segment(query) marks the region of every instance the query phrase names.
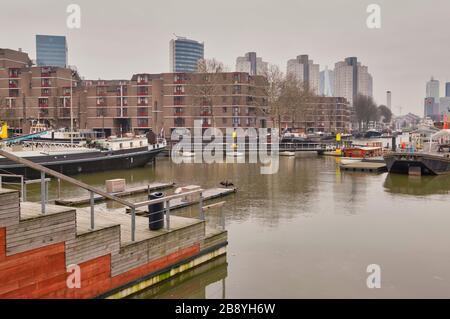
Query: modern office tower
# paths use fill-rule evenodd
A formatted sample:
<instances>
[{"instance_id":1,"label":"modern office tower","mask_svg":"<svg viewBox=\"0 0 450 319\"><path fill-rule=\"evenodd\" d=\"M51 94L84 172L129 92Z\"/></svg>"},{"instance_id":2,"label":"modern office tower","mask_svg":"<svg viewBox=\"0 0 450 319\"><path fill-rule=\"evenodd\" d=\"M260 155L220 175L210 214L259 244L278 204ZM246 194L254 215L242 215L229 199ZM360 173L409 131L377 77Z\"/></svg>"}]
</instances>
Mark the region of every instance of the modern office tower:
<instances>
[{"instance_id":1,"label":"modern office tower","mask_svg":"<svg viewBox=\"0 0 450 319\"><path fill-rule=\"evenodd\" d=\"M445 89L445 95L446 97L450 97L450 82L446 82Z\"/></svg>"},{"instance_id":2,"label":"modern office tower","mask_svg":"<svg viewBox=\"0 0 450 319\"><path fill-rule=\"evenodd\" d=\"M387 106L389 110L391 110L392 96L392 95L391 91L387 91L386 93L387 103L386 101L386 106Z\"/></svg>"},{"instance_id":3,"label":"modern office tower","mask_svg":"<svg viewBox=\"0 0 450 319\"><path fill-rule=\"evenodd\" d=\"M245 72L250 74L248 75L266 75L268 68L268 63L263 61L261 57L257 57L256 52L247 52L244 57L238 57L236 60L236 72Z\"/></svg>"},{"instance_id":4,"label":"modern office tower","mask_svg":"<svg viewBox=\"0 0 450 319\"><path fill-rule=\"evenodd\" d=\"M333 95L334 78L333 71L328 69L326 66L325 70L321 71L320 74L319 95L328 97L332 97Z\"/></svg>"},{"instance_id":5,"label":"modern office tower","mask_svg":"<svg viewBox=\"0 0 450 319\"><path fill-rule=\"evenodd\" d=\"M300 55L296 57L298 58L288 60L287 65L287 74L295 76L296 79L308 85L311 90L316 94L319 94L319 88L320 68L319 64L314 64L312 59L310 61L308 55Z\"/></svg>"},{"instance_id":6,"label":"modern office tower","mask_svg":"<svg viewBox=\"0 0 450 319\"><path fill-rule=\"evenodd\" d=\"M204 59L204 44L194 40L188 39L184 37L178 37L170 41L170 71L176 73L193 72L197 72L199 60Z\"/></svg>"},{"instance_id":7,"label":"modern office tower","mask_svg":"<svg viewBox=\"0 0 450 319\"><path fill-rule=\"evenodd\" d=\"M60 67L64 68L68 66L68 52L66 38L65 36L39 35L36 35L36 58L37 66L53 66Z\"/></svg>"},{"instance_id":8,"label":"modern office tower","mask_svg":"<svg viewBox=\"0 0 450 319\"><path fill-rule=\"evenodd\" d=\"M431 80L427 82L426 87L426 98L432 97L433 98L434 98L436 102L439 99L440 95L440 90L439 85L440 87L440 82L432 77L431 76Z\"/></svg>"},{"instance_id":9,"label":"modern office tower","mask_svg":"<svg viewBox=\"0 0 450 319\"><path fill-rule=\"evenodd\" d=\"M360 64L356 57L349 57L342 61L335 63L334 76L334 91L333 89L334 96L341 97L345 97L350 103L352 106L358 94L373 97L373 79L371 75L368 71L368 67Z\"/></svg>"}]
</instances>

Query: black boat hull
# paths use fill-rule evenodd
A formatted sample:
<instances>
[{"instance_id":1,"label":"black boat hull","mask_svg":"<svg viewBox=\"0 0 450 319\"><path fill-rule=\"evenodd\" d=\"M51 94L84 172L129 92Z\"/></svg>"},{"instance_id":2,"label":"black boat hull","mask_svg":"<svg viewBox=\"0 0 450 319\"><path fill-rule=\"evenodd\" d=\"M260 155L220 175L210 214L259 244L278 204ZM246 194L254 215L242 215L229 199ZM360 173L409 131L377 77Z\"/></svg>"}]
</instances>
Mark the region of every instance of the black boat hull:
<instances>
[{"instance_id":1,"label":"black boat hull","mask_svg":"<svg viewBox=\"0 0 450 319\"><path fill-rule=\"evenodd\" d=\"M46 167L66 175L75 175L79 174L124 169L130 169L145 166L154 159L157 154L161 152L163 148L130 153L120 153L116 154L112 153L108 154L101 154L102 156L79 158L76 157L62 161L57 159L53 162L46 159L35 160L29 159ZM40 178L40 172L25 166L18 164L12 164L6 165L0 162L0 171L3 173L7 173L21 175L28 179Z\"/></svg>"},{"instance_id":2,"label":"black boat hull","mask_svg":"<svg viewBox=\"0 0 450 319\"><path fill-rule=\"evenodd\" d=\"M442 155L437 155L422 153L391 153L384 156L388 171L391 173L404 174L409 174L411 167L415 167L420 168L421 175L437 175L450 174L450 158Z\"/></svg>"}]
</instances>

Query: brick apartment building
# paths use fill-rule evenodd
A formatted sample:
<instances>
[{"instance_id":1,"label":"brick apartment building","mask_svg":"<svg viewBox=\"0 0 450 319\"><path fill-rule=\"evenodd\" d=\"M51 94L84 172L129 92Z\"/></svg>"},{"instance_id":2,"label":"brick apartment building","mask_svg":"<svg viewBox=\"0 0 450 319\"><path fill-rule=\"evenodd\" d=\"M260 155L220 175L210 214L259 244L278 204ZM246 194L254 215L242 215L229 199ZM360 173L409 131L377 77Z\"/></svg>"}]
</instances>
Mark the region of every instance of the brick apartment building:
<instances>
[{"instance_id":1,"label":"brick apartment building","mask_svg":"<svg viewBox=\"0 0 450 319\"><path fill-rule=\"evenodd\" d=\"M284 116L282 119L282 128L288 127L301 132L313 133L314 132L331 132L335 133L340 132L342 133L351 131L352 108L345 98L339 97L331 97L317 96L310 99L305 108L305 112L299 116L293 123L290 116Z\"/></svg>"},{"instance_id":2,"label":"brick apartment building","mask_svg":"<svg viewBox=\"0 0 450 319\"><path fill-rule=\"evenodd\" d=\"M19 131L28 132L31 124L34 120L38 120L52 127L70 127L70 105L72 97L72 108L75 127L84 120L81 113L81 97L80 90L81 80L76 72L68 68L52 67L40 67L32 66L31 61L26 53L7 49L0 49L0 119L6 121L11 128Z\"/></svg>"},{"instance_id":3,"label":"brick apartment building","mask_svg":"<svg viewBox=\"0 0 450 319\"><path fill-rule=\"evenodd\" d=\"M0 49L0 120L6 121L10 127L27 134L32 122L38 120L54 128L70 128L71 101L75 129L102 131L108 135L120 135L127 132L144 133L151 131L159 134L163 128L166 138L176 129L193 128L195 120L200 120L203 128L214 127L223 129L229 127L264 127L271 126L267 112L266 78L258 75L252 76L243 72L229 72L209 74L197 73L173 73L151 74L143 73L133 75L130 80L82 80L77 72L69 68L33 66L27 54L23 52L7 49ZM350 108L345 99L338 98L316 97L302 123L298 123L298 127L320 131L346 131L350 122ZM283 126L287 123L289 127L291 123L286 119Z\"/></svg>"}]
</instances>

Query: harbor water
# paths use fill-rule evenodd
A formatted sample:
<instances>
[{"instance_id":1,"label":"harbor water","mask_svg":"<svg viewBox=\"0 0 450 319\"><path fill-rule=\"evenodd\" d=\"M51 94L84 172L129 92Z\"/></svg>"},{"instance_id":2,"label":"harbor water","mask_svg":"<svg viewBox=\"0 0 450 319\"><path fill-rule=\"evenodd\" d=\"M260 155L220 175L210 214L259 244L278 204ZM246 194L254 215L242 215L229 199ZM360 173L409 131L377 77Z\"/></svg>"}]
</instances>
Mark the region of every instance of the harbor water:
<instances>
[{"instance_id":1,"label":"harbor water","mask_svg":"<svg viewBox=\"0 0 450 319\"><path fill-rule=\"evenodd\" d=\"M142 185L156 181L173 181L180 185L196 184L206 188L219 186L220 181L231 180L238 189L237 193L222 199L227 201L223 209L229 241L227 256L138 294L137 298L348 298L450 297L450 176L434 176L411 177L399 175L340 172L338 158L318 156L314 154L302 154L295 157L281 157L279 172L272 175L261 175L259 164L175 164L168 158L157 158L156 165L143 168L76 176L76 178L95 186L104 186L106 179L125 178L128 186ZM379 265L381 272L381 288L369 289L367 285L367 267L373 264ZM84 192L63 183L61 197L84 196ZM28 199L39 200L39 187L33 185L29 190ZM176 212L182 215L198 215L198 207L193 207ZM113 203L101 203L95 209L118 208ZM56 196L56 182L52 181L50 187L50 200Z\"/></svg>"}]
</instances>

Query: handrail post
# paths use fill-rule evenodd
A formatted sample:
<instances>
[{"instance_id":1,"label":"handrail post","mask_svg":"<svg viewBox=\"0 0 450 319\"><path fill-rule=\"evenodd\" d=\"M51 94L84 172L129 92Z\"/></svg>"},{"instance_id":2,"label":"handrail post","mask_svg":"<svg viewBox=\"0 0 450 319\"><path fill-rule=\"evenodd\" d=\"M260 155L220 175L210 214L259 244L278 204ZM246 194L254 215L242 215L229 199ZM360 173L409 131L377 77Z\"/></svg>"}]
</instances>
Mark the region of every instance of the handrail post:
<instances>
[{"instance_id":1,"label":"handrail post","mask_svg":"<svg viewBox=\"0 0 450 319\"><path fill-rule=\"evenodd\" d=\"M41 213L44 214L45 214L46 197L45 194L46 190L45 179L45 174L42 170L41 172Z\"/></svg>"},{"instance_id":2,"label":"handrail post","mask_svg":"<svg viewBox=\"0 0 450 319\"><path fill-rule=\"evenodd\" d=\"M0 176L0 188L1 190L2 186L3 181L2 176Z\"/></svg>"},{"instance_id":3,"label":"handrail post","mask_svg":"<svg viewBox=\"0 0 450 319\"><path fill-rule=\"evenodd\" d=\"M25 202L27 199L27 184L25 180L23 183L23 201Z\"/></svg>"},{"instance_id":4,"label":"handrail post","mask_svg":"<svg viewBox=\"0 0 450 319\"><path fill-rule=\"evenodd\" d=\"M23 203L24 199L24 178L25 177L21 176L21 200Z\"/></svg>"},{"instance_id":5,"label":"handrail post","mask_svg":"<svg viewBox=\"0 0 450 319\"><path fill-rule=\"evenodd\" d=\"M58 193L57 195L59 200L61 197L61 179L59 178L57 179L58 183Z\"/></svg>"},{"instance_id":6,"label":"handrail post","mask_svg":"<svg viewBox=\"0 0 450 319\"><path fill-rule=\"evenodd\" d=\"M205 218L203 208L203 199L202 192L200 192L199 195L199 215L201 220L205 220Z\"/></svg>"},{"instance_id":7,"label":"handrail post","mask_svg":"<svg viewBox=\"0 0 450 319\"><path fill-rule=\"evenodd\" d=\"M95 229L94 210L94 194L91 190L90 192L90 216L91 230L93 230Z\"/></svg>"},{"instance_id":8,"label":"handrail post","mask_svg":"<svg viewBox=\"0 0 450 319\"><path fill-rule=\"evenodd\" d=\"M165 203L166 207L166 228L169 232L170 228L170 202L168 199Z\"/></svg>"},{"instance_id":9,"label":"handrail post","mask_svg":"<svg viewBox=\"0 0 450 319\"><path fill-rule=\"evenodd\" d=\"M136 212L135 207L132 207L131 210L131 241L135 242L135 214Z\"/></svg>"},{"instance_id":10,"label":"handrail post","mask_svg":"<svg viewBox=\"0 0 450 319\"><path fill-rule=\"evenodd\" d=\"M220 221L222 229L223 230L225 230L225 217L223 211L223 205L221 205L219 209L220 209Z\"/></svg>"}]
</instances>

